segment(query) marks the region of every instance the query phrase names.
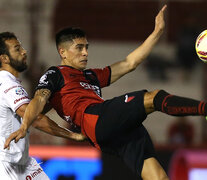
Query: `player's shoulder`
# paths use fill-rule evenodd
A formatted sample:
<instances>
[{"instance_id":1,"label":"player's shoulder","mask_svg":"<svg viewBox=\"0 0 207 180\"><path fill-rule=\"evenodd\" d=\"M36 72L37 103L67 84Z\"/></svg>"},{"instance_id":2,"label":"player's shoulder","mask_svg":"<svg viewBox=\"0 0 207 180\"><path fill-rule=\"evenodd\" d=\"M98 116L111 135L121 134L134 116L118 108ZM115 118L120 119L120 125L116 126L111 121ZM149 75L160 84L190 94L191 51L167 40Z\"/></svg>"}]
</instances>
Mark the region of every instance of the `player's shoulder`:
<instances>
[{"instance_id":1,"label":"player's shoulder","mask_svg":"<svg viewBox=\"0 0 207 180\"><path fill-rule=\"evenodd\" d=\"M110 70L112 68L109 66L104 66L106 67L102 67L92 68L86 69L86 71L99 71Z\"/></svg>"},{"instance_id":2,"label":"player's shoulder","mask_svg":"<svg viewBox=\"0 0 207 180\"><path fill-rule=\"evenodd\" d=\"M14 76L8 72L6 71L0 71L0 93L2 97L13 89L22 87L20 81Z\"/></svg>"},{"instance_id":3,"label":"player's shoulder","mask_svg":"<svg viewBox=\"0 0 207 180\"><path fill-rule=\"evenodd\" d=\"M19 80L14 76L10 73L6 71L0 71L0 88L4 87L8 87L15 84L20 84Z\"/></svg>"},{"instance_id":4,"label":"player's shoulder","mask_svg":"<svg viewBox=\"0 0 207 180\"><path fill-rule=\"evenodd\" d=\"M51 67L47 69L43 75L41 77L39 81L38 85L36 89L40 89L45 88L51 86L48 84L56 84L60 78L61 77L60 73L61 75L60 71L57 66L51 66Z\"/></svg>"},{"instance_id":5,"label":"player's shoulder","mask_svg":"<svg viewBox=\"0 0 207 180\"><path fill-rule=\"evenodd\" d=\"M0 73L0 79L1 81L5 80L6 81L10 79L12 79L12 77L13 75L7 71L1 70Z\"/></svg>"},{"instance_id":6,"label":"player's shoulder","mask_svg":"<svg viewBox=\"0 0 207 180\"><path fill-rule=\"evenodd\" d=\"M49 73L53 73L57 71L58 71L59 67L58 69L58 66L52 66L48 68L45 72L46 73L51 72Z\"/></svg>"},{"instance_id":7,"label":"player's shoulder","mask_svg":"<svg viewBox=\"0 0 207 180\"><path fill-rule=\"evenodd\" d=\"M41 79L46 79L48 77L54 76L56 74L58 74L56 73L60 71L58 70L57 66L52 66L46 70L42 76Z\"/></svg>"}]
</instances>

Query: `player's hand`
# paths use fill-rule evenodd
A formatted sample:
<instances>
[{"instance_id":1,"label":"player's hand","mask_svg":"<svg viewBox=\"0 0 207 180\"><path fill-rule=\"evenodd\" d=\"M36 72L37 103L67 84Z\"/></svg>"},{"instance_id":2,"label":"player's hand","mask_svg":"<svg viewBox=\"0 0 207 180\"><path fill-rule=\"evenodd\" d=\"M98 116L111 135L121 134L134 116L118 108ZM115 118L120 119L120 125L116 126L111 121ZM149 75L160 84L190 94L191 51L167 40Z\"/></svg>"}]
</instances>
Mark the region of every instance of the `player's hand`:
<instances>
[{"instance_id":1,"label":"player's hand","mask_svg":"<svg viewBox=\"0 0 207 180\"><path fill-rule=\"evenodd\" d=\"M26 131L25 130L20 128L20 129L12 133L6 140L4 145L4 149L7 149L5 148L9 149L10 148L10 144L12 140L16 140L15 141L16 144L19 140L20 139L25 137L26 135Z\"/></svg>"},{"instance_id":2,"label":"player's hand","mask_svg":"<svg viewBox=\"0 0 207 180\"><path fill-rule=\"evenodd\" d=\"M157 15L155 19L155 32L160 33L161 32L162 33L165 27L164 14L166 10L167 6L168 5L164 5Z\"/></svg>"}]
</instances>

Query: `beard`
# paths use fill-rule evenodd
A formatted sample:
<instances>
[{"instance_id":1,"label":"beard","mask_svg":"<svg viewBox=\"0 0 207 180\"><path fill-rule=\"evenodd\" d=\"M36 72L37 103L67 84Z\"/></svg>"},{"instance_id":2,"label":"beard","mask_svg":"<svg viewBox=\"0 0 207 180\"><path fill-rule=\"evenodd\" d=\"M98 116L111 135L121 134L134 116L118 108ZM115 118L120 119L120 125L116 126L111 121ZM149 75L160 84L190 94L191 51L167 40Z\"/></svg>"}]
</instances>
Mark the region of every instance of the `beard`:
<instances>
[{"instance_id":1,"label":"beard","mask_svg":"<svg viewBox=\"0 0 207 180\"><path fill-rule=\"evenodd\" d=\"M13 67L16 71L21 72L22 72L27 69L27 64L23 61L19 61L14 59L10 56L9 55L10 61L10 66Z\"/></svg>"}]
</instances>

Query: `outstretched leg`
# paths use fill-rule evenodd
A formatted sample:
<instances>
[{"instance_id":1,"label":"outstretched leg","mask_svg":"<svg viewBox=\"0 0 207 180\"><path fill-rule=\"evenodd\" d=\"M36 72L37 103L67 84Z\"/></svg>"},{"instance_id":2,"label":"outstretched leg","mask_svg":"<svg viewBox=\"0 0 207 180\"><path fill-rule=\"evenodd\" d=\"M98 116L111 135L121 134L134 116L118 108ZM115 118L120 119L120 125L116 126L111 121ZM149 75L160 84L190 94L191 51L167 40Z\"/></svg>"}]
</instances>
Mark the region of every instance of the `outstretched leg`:
<instances>
[{"instance_id":1,"label":"outstretched leg","mask_svg":"<svg viewBox=\"0 0 207 180\"><path fill-rule=\"evenodd\" d=\"M172 95L163 90L157 90L150 92L146 92L144 98L144 102L146 113L148 114L154 111L160 111L167 114L175 116L179 116L196 115L201 115L206 116L207 114L207 105L205 102L192 99L184 97Z\"/></svg>"},{"instance_id":2,"label":"outstretched leg","mask_svg":"<svg viewBox=\"0 0 207 180\"><path fill-rule=\"evenodd\" d=\"M149 158L145 160L144 163L141 175L143 180L169 180L169 179L166 174L164 170L159 163L155 158Z\"/></svg>"},{"instance_id":3,"label":"outstretched leg","mask_svg":"<svg viewBox=\"0 0 207 180\"><path fill-rule=\"evenodd\" d=\"M205 102L192 99L178 96L172 95L168 93L163 90L160 90L156 95L154 99L154 104L155 110L157 110L165 113L171 115L177 116L196 115L201 115L206 116L207 112L207 107Z\"/></svg>"}]
</instances>

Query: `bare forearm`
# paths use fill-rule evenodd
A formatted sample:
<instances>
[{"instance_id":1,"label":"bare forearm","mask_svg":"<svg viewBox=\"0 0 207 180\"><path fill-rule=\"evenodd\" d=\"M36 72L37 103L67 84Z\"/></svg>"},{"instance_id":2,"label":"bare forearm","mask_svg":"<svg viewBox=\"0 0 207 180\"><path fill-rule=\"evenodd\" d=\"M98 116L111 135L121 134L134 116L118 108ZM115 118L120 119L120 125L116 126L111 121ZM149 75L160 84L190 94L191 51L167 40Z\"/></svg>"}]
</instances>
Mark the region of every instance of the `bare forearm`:
<instances>
[{"instance_id":1,"label":"bare forearm","mask_svg":"<svg viewBox=\"0 0 207 180\"><path fill-rule=\"evenodd\" d=\"M42 111L44 107L45 103L40 101L38 98L34 98L34 100L33 98L27 107L26 110L24 114L23 121L21 127L24 129L28 129L34 121Z\"/></svg>"},{"instance_id":2,"label":"bare forearm","mask_svg":"<svg viewBox=\"0 0 207 180\"><path fill-rule=\"evenodd\" d=\"M153 31L147 39L136 49L132 52L126 57L126 62L127 60L128 64L131 64L131 68L134 69L144 60L146 59L146 58L151 52L153 48L156 44L160 38L162 34L162 31L156 32L157 31Z\"/></svg>"},{"instance_id":3,"label":"bare forearm","mask_svg":"<svg viewBox=\"0 0 207 180\"><path fill-rule=\"evenodd\" d=\"M159 39L162 33L158 34L155 32L153 32L141 45L127 56L125 60L120 61L112 65L111 66L111 83L115 82L117 80L126 74L132 71L137 68L137 67L142 61L146 59L146 58L150 53L152 49L155 45Z\"/></svg>"},{"instance_id":4,"label":"bare forearm","mask_svg":"<svg viewBox=\"0 0 207 180\"><path fill-rule=\"evenodd\" d=\"M32 99L27 107L23 117L23 121L21 127L23 130L27 130L34 121L43 110L46 103L49 98L51 93L50 90L46 89L40 89L35 92L35 95L33 99Z\"/></svg>"},{"instance_id":5,"label":"bare forearm","mask_svg":"<svg viewBox=\"0 0 207 180\"><path fill-rule=\"evenodd\" d=\"M73 132L65 128L60 126L52 120L46 116L42 115L39 115L37 119L37 120L34 121L33 126L34 127L51 135L61 137L78 141L82 141L83 140L87 138L81 134L77 133L73 133Z\"/></svg>"}]
</instances>

